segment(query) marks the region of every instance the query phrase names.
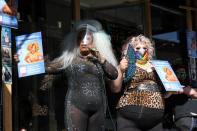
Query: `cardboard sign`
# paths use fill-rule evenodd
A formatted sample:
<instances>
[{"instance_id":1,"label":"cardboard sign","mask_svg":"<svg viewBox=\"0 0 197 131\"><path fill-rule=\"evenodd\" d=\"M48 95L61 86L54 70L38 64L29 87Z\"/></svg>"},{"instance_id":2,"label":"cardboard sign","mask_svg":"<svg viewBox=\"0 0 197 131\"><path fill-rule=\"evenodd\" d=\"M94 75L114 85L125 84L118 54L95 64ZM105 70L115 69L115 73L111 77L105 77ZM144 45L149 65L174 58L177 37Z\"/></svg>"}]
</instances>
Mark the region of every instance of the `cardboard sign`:
<instances>
[{"instance_id":1,"label":"cardboard sign","mask_svg":"<svg viewBox=\"0 0 197 131\"><path fill-rule=\"evenodd\" d=\"M35 33L34 33L27 35L18 36L15 38L16 40L17 53L19 57L18 70L18 75L19 77L23 77L33 75L45 73L45 68L44 63L43 52L42 41L41 32L37 32Z\"/></svg>"},{"instance_id":2,"label":"cardboard sign","mask_svg":"<svg viewBox=\"0 0 197 131\"><path fill-rule=\"evenodd\" d=\"M183 87L185 87L181 85L171 66L168 61L160 60L153 60L152 63L160 79L163 84L166 91L179 91Z\"/></svg>"}]
</instances>

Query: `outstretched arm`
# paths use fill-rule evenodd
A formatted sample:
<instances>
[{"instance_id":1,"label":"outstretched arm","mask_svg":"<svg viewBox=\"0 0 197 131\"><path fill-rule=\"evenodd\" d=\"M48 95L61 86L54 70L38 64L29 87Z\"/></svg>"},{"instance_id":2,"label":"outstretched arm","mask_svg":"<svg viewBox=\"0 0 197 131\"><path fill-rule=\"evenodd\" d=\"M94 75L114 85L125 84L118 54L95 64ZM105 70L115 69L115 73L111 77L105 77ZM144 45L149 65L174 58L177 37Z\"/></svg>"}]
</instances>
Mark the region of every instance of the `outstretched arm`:
<instances>
[{"instance_id":1,"label":"outstretched arm","mask_svg":"<svg viewBox=\"0 0 197 131\"><path fill-rule=\"evenodd\" d=\"M105 60L103 63L101 63L106 76L110 79L113 80L115 80L118 76L118 72L116 68L111 64Z\"/></svg>"},{"instance_id":2,"label":"outstretched arm","mask_svg":"<svg viewBox=\"0 0 197 131\"><path fill-rule=\"evenodd\" d=\"M61 69L61 64L59 63L60 64L56 63L55 64L53 63L47 62L49 63L45 63L45 70L47 74L58 74L62 73L63 69L62 67Z\"/></svg>"},{"instance_id":3,"label":"outstretched arm","mask_svg":"<svg viewBox=\"0 0 197 131\"><path fill-rule=\"evenodd\" d=\"M110 63L102 56L101 56L99 52L91 49L91 54L89 54L88 59L93 62L99 63L102 67L104 71L105 74L109 79L114 80L118 77L118 72L116 68L117 67L115 67Z\"/></svg>"},{"instance_id":4,"label":"outstretched arm","mask_svg":"<svg viewBox=\"0 0 197 131\"><path fill-rule=\"evenodd\" d=\"M124 60L123 58L120 62L120 64L117 69L118 71L118 75L117 79L113 80L111 83L111 90L115 93L121 92L120 91L122 87L122 84L124 77L125 70L128 68L128 60L124 58Z\"/></svg>"},{"instance_id":5,"label":"outstretched arm","mask_svg":"<svg viewBox=\"0 0 197 131\"><path fill-rule=\"evenodd\" d=\"M111 88L112 92L116 93L120 92L122 85L123 80L124 76L123 78L123 73L121 71L119 67L118 67L117 71L118 69L118 75L117 79L112 81L111 84Z\"/></svg>"},{"instance_id":6,"label":"outstretched arm","mask_svg":"<svg viewBox=\"0 0 197 131\"><path fill-rule=\"evenodd\" d=\"M197 98L197 89L193 88L189 86L185 87L184 86L183 90L179 91L179 93L183 93L193 98Z\"/></svg>"}]
</instances>

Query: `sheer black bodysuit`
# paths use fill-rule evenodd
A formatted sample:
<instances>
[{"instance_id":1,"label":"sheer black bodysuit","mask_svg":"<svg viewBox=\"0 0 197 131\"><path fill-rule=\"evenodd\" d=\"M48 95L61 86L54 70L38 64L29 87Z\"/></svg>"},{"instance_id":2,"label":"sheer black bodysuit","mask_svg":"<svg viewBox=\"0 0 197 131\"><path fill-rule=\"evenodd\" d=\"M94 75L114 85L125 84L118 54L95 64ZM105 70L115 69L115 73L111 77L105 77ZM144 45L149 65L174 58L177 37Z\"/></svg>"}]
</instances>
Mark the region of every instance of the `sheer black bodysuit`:
<instances>
[{"instance_id":1,"label":"sheer black bodysuit","mask_svg":"<svg viewBox=\"0 0 197 131\"><path fill-rule=\"evenodd\" d=\"M118 74L116 68L106 61L105 60L104 64L100 64L97 60L90 60L86 58L82 57L76 57L73 61L71 65L69 66L63 71L67 80L68 85L67 90L67 94L65 100L65 122L66 130L69 131L104 131L104 123L106 107L105 82L105 78L107 75L107 78L112 79L116 79L116 78Z\"/></svg>"}]
</instances>

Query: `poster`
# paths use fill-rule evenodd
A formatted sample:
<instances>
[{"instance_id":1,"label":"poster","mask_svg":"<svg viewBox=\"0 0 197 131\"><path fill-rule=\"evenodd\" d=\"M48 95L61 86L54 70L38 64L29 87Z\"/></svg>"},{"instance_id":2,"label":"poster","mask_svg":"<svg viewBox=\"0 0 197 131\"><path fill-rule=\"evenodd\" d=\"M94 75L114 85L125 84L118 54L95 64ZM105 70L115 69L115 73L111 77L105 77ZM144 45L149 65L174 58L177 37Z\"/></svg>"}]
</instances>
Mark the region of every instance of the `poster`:
<instances>
[{"instance_id":1,"label":"poster","mask_svg":"<svg viewBox=\"0 0 197 131\"><path fill-rule=\"evenodd\" d=\"M41 32L38 32L34 33L25 35L17 36L15 37L16 43L17 53L19 57L19 61L17 65L18 67L18 76L20 77L24 77L39 74L45 73L45 69L44 62L43 54L42 39Z\"/></svg>"},{"instance_id":2,"label":"poster","mask_svg":"<svg viewBox=\"0 0 197 131\"><path fill-rule=\"evenodd\" d=\"M168 61L160 60L153 60L152 63L155 68L156 71L160 79L163 84L166 91L178 91L183 87L180 83L171 66Z\"/></svg>"},{"instance_id":3,"label":"poster","mask_svg":"<svg viewBox=\"0 0 197 131\"><path fill-rule=\"evenodd\" d=\"M12 61L11 46L11 29L6 27L2 27L1 34L1 41L2 49L1 47L2 57L2 79L4 83L11 83L12 81Z\"/></svg>"},{"instance_id":4,"label":"poster","mask_svg":"<svg viewBox=\"0 0 197 131\"><path fill-rule=\"evenodd\" d=\"M4 26L5 27L15 28L17 29L18 27L18 23L16 15L17 13L17 7L18 1L16 0L10 0L4 1L6 0L0 0L0 25Z\"/></svg>"},{"instance_id":5,"label":"poster","mask_svg":"<svg viewBox=\"0 0 197 131\"><path fill-rule=\"evenodd\" d=\"M194 31L188 31L187 34L187 42L188 56L192 58L197 58L197 45L196 32Z\"/></svg>"},{"instance_id":6,"label":"poster","mask_svg":"<svg viewBox=\"0 0 197 131\"><path fill-rule=\"evenodd\" d=\"M190 79L193 81L196 81L197 79L197 74L196 63L196 59L194 58L190 58L190 61L188 66L190 67L189 70Z\"/></svg>"}]
</instances>

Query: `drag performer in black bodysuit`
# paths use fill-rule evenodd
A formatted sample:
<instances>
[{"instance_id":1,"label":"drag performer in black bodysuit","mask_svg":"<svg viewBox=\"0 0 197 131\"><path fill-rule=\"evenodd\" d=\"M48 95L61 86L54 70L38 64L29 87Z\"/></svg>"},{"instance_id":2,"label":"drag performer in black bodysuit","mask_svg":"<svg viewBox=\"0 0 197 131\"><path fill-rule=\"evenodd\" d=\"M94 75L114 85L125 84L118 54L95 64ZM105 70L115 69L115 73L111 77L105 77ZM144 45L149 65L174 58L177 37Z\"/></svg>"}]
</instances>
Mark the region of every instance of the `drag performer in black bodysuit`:
<instances>
[{"instance_id":1,"label":"drag performer in black bodysuit","mask_svg":"<svg viewBox=\"0 0 197 131\"><path fill-rule=\"evenodd\" d=\"M67 94L65 100L65 125L67 131L104 131L104 123L106 107L105 82L105 78L116 79L118 74L116 68L115 68L117 63L113 53L111 45L109 36L103 31L100 23L94 20L86 20L78 23L74 26L74 30L67 36L64 42L65 48L61 56L55 59L49 63L46 70L50 73L56 73L62 72L65 76L65 80L67 80Z\"/></svg>"}]
</instances>

